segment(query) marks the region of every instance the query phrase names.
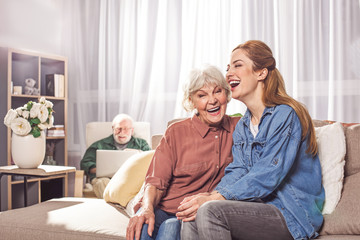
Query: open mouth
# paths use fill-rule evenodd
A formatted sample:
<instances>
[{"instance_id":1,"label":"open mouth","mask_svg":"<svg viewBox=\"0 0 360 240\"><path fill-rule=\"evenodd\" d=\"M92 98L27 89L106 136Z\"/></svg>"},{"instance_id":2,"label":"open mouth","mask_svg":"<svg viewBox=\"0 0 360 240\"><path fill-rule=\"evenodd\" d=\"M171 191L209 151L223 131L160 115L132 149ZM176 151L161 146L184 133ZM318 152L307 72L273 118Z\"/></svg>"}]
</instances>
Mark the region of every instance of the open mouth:
<instances>
[{"instance_id":1,"label":"open mouth","mask_svg":"<svg viewBox=\"0 0 360 240\"><path fill-rule=\"evenodd\" d=\"M210 113L214 113L220 110L220 107L216 107L214 108L206 110Z\"/></svg>"},{"instance_id":2,"label":"open mouth","mask_svg":"<svg viewBox=\"0 0 360 240\"><path fill-rule=\"evenodd\" d=\"M237 87L240 83L240 81L238 80L233 80L229 81L229 86L230 84L231 88L233 88Z\"/></svg>"}]
</instances>

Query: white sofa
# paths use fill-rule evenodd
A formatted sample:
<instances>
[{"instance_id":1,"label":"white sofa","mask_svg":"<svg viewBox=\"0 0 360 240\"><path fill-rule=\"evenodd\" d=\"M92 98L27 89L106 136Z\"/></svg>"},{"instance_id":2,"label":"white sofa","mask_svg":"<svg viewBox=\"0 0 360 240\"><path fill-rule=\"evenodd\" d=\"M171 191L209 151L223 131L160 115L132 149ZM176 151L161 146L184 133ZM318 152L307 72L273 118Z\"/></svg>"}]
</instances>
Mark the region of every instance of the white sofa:
<instances>
[{"instance_id":1,"label":"white sofa","mask_svg":"<svg viewBox=\"0 0 360 240\"><path fill-rule=\"evenodd\" d=\"M58 199L54 199L32 206L0 213L0 239L36 239L69 240L98 239L126 239L126 228L129 218L123 207L116 204L106 203L103 199L81 198L62 198ZM334 240L360 240L360 214L358 200L360 196L359 186L360 182L360 124L353 126L346 126L345 130L346 143L345 172L344 185L340 201L333 213L325 216L325 221L320 233L319 239ZM328 123L321 121L317 121L315 125L320 126Z\"/></svg>"}]
</instances>

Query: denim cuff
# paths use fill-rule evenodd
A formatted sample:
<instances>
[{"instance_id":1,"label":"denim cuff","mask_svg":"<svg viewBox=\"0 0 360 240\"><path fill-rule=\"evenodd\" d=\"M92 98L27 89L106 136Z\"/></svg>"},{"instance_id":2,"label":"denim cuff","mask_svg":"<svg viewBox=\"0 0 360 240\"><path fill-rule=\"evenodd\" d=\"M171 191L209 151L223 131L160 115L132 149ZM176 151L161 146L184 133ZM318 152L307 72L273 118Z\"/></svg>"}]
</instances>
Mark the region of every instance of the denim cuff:
<instances>
[{"instance_id":1,"label":"denim cuff","mask_svg":"<svg viewBox=\"0 0 360 240\"><path fill-rule=\"evenodd\" d=\"M216 187L215 190L216 191L220 193L226 200L232 200L235 198L233 198L231 193L227 191L227 189L219 187Z\"/></svg>"}]
</instances>

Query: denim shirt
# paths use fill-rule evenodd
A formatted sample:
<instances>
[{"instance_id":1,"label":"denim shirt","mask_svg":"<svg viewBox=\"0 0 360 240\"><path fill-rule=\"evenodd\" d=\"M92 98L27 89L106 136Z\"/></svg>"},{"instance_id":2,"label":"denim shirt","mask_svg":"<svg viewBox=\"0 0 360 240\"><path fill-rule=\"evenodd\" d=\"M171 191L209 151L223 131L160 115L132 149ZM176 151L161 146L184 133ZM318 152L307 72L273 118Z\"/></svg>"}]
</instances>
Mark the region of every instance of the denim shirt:
<instances>
[{"instance_id":1,"label":"denim shirt","mask_svg":"<svg viewBox=\"0 0 360 240\"><path fill-rule=\"evenodd\" d=\"M238 123L233 134L233 161L225 170L225 175L215 189L228 200L259 201L273 205L279 209L284 217L288 228L294 239L303 239L314 238L318 236L318 231L323 221L322 211L325 195L322 180L320 161L317 155L306 154L308 137L301 141L302 131L300 121L295 111L287 105L279 105L274 107L265 108L259 124L259 131L255 138L250 131L250 124L251 114L248 110L245 115Z\"/></svg>"}]
</instances>

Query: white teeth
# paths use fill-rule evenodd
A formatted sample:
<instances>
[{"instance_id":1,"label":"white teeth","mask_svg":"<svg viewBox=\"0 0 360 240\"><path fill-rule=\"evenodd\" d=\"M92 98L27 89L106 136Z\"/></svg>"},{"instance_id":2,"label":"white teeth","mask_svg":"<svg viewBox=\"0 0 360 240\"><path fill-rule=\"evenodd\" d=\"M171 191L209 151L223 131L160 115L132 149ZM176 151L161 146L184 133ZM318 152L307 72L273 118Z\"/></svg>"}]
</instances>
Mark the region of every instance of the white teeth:
<instances>
[{"instance_id":1,"label":"white teeth","mask_svg":"<svg viewBox=\"0 0 360 240\"><path fill-rule=\"evenodd\" d=\"M231 85L232 84L239 84L241 82L239 81L232 80L228 83Z\"/></svg>"},{"instance_id":2,"label":"white teeth","mask_svg":"<svg viewBox=\"0 0 360 240\"><path fill-rule=\"evenodd\" d=\"M238 80L231 80L230 82L229 80L229 84L231 87L235 87L240 84L240 81Z\"/></svg>"},{"instance_id":3,"label":"white teeth","mask_svg":"<svg viewBox=\"0 0 360 240\"><path fill-rule=\"evenodd\" d=\"M206 110L209 112L215 112L219 110L220 108L221 107L217 107L212 109Z\"/></svg>"}]
</instances>

